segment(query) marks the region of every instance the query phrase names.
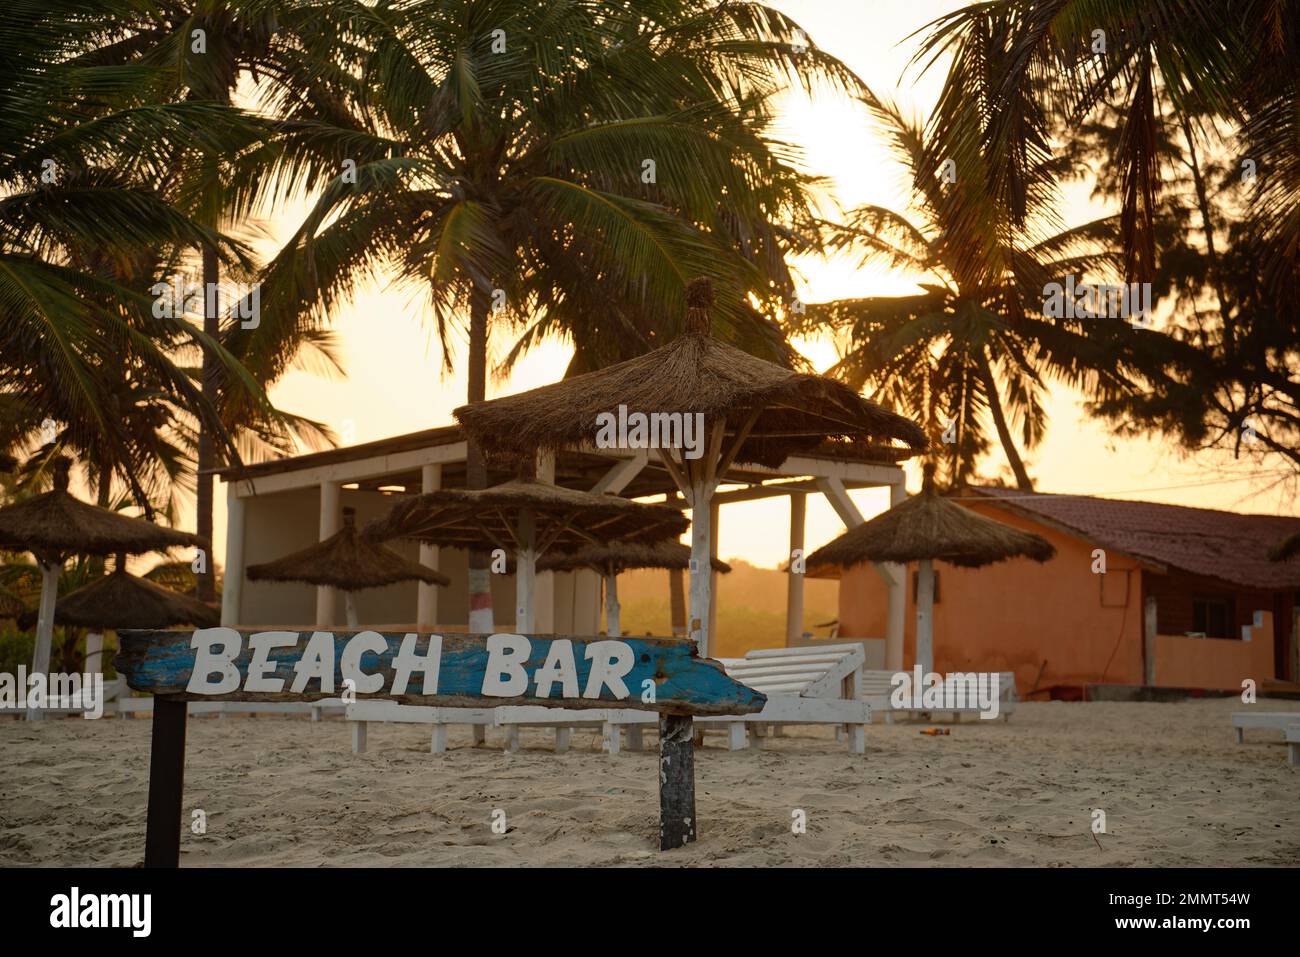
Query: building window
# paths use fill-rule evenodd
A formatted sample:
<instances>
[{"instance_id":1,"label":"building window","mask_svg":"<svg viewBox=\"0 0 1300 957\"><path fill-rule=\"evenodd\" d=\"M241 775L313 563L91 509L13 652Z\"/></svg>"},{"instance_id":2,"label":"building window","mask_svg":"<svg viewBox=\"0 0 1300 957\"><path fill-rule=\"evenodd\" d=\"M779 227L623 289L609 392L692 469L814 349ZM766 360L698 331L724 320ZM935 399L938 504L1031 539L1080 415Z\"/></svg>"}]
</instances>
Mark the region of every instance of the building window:
<instances>
[{"instance_id":1,"label":"building window","mask_svg":"<svg viewBox=\"0 0 1300 957\"><path fill-rule=\"evenodd\" d=\"M1197 598L1193 600L1193 632L1209 638L1238 638L1233 629L1235 618L1232 601L1227 599Z\"/></svg>"}]
</instances>

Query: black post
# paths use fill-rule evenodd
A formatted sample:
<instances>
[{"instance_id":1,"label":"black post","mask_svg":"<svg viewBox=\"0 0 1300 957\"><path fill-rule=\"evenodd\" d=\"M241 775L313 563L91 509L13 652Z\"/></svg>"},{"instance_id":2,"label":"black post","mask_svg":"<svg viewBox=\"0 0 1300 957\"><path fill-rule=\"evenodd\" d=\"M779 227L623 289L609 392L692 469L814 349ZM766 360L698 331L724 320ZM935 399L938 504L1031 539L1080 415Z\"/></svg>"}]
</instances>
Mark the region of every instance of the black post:
<instances>
[{"instance_id":1,"label":"black post","mask_svg":"<svg viewBox=\"0 0 1300 957\"><path fill-rule=\"evenodd\" d=\"M154 702L146 832L145 867L174 868L179 866L187 711L187 701L156 695Z\"/></svg>"},{"instance_id":2,"label":"black post","mask_svg":"<svg viewBox=\"0 0 1300 957\"><path fill-rule=\"evenodd\" d=\"M696 840L693 722L691 716L680 714L661 714L659 720L660 756L660 850L674 849Z\"/></svg>"}]
</instances>

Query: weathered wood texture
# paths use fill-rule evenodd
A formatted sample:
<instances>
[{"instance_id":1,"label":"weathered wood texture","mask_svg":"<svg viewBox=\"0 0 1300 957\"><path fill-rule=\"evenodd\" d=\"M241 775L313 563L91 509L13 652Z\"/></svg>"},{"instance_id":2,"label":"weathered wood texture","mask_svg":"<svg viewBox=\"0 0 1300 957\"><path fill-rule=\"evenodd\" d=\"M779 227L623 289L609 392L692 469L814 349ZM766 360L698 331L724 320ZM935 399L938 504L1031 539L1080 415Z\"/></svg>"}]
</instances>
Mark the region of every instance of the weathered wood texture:
<instances>
[{"instance_id":1,"label":"weathered wood texture","mask_svg":"<svg viewBox=\"0 0 1300 957\"><path fill-rule=\"evenodd\" d=\"M388 699L408 704L441 707L473 707L532 704L573 708L606 708L615 703L624 708L698 715L749 714L763 709L765 696L728 676L719 663L698 657L693 642L658 638L604 638L587 636L449 635L363 631L257 631L216 628L191 631L121 631L116 667L133 689L185 700L226 701L312 700L341 695L352 680L357 700ZM649 681L654 685L654 701L644 701Z\"/></svg>"},{"instance_id":2,"label":"weathered wood texture","mask_svg":"<svg viewBox=\"0 0 1300 957\"><path fill-rule=\"evenodd\" d=\"M178 867L179 861L186 734L187 706L183 700L159 697L155 704L152 721L152 733L146 831L145 866L152 868Z\"/></svg>"},{"instance_id":3,"label":"weathered wood texture","mask_svg":"<svg viewBox=\"0 0 1300 957\"><path fill-rule=\"evenodd\" d=\"M660 850L674 849L696 840L696 832L693 721L689 715L675 714L662 714L659 720L660 754Z\"/></svg>"}]
</instances>

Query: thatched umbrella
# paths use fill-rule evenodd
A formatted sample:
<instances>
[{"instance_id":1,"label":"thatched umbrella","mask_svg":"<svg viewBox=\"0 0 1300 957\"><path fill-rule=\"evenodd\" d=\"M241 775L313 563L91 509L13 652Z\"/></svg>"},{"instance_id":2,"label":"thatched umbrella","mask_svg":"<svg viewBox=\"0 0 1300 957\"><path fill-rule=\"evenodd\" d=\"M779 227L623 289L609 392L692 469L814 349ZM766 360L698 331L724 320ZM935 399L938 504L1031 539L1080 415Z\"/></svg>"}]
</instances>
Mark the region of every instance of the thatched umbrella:
<instances>
[{"instance_id":1,"label":"thatched umbrella","mask_svg":"<svg viewBox=\"0 0 1300 957\"><path fill-rule=\"evenodd\" d=\"M938 560L964 567L978 567L1015 557L1027 557L1042 563L1055 555L1055 548L1041 536L1012 527L962 507L940 496L933 483L934 464L925 464L922 493L853 528L808 556L805 563L810 572L820 566L847 567L864 562L895 562L904 564L918 560L917 599L917 663L927 672L932 670L932 624L934 589L933 561Z\"/></svg>"},{"instance_id":2,"label":"thatched umbrella","mask_svg":"<svg viewBox=\"0 0 1300 957\"><path fill-rule=\"evenodd\" d=\"M348 507L342 510L343 524L340 531L322 541L270 562L250 566L245 570L249 580L297 582L338 588L344 592L347 624L355 628L358 623L352 592L412 580L447 587L451 580L439 572L400 556L395 552L360 535L355 522L355 509Z\"/></svg>"},{"instance_id":3,"label":"thatched umbrella","mask_svg":"<svg viewBox=\"0 0 1300 957\"><path fill-rule=\"evenodd\" d=\"M1296 533L1276 544L1270 552L1269 556L1272 561L1284 561L1300 554L1300 533Z\"/></svg>"},{"instance_id":4,"label":"thatched umbrella","mask_svg":"<svg viewBox=\"0 0 1300 957\"><path fill-rule=\"evenodd\" d=\"M710 603L710 506L714 490L733 461L778 467L789 455L812 450L829 439L885 441L898 438L914 449L924 449L927 441L919 425L865 399L846 384L824 376L796 372L748 354L710 337L712 288L708 279L696 279L688 285L685 332L668 344L639 357L520 394L458 408L454 413L472 439L490 455L528 457L540 450L585 443L608 447L610 418L677 424L678 438L684 438L686 425L701 422L703 434L697 448L682 449L683 441L669 441L675 448L658 447L658 453L692 510L692 555L696 560L691 576L688 632L707 656ZM630 429L616 444L627 447L656 447L654 443L633 440Z\"/></svg>"},{"instance_id":5,"label":"thatched umbrella","mask_svg":"<svg viewBox=\"0 0 1300 957\"><path fill-rule=\"evenodd\" d=\"M444 489L410 497L398 503L388 515L366 525L364 536L380 540L402 537L436 545L463 548L499 548L517 555L516 586L517 595L516 630L527 635L533 630L533 597L537 557L550 549L569 551L588 545L615 542L652 542L680 536L690 524L679 510L663 505L640 504L614 495L589 493L522 478L482 490Z\"/></svg>"},{"instance_id":6,"label":"thatched umbrella","mask_svg":"<svg viewBox=\"0 0 1300 957\"><path fill-rule=\"evenodd\" d=\"M184 624L210 628L219 624L220 610L196 598L163 587L125 571L125 556L119 555L114 572L64 595L58 602L55 611L55 624L77 627L127 629L158 629ZM29 611L18 618L19 627L30 628L35 616Z\"/></svg>"},{"instance_id":7,"label":"thatched umbrella","mask_svg":"<svg viewBox=\"0 0 1300 957\"><path fill-rule=\"evenodd\" d=\"M42 569L42 587L32 673L47 673L49 666L59 572L67 558L74 554L107 555L118 553L138 554L180 546L206 546L205 541L195 535L167 528L80 501L68 493L70 460L61 457L54 462L54 488L48 492L0 509L0 547L33 552ZM28 720L37 720L42 715L35 709L28 709Z\"/></svg>"},{"instance_id":8,"label":"thatched umbrella","mask_svg":"<svg viewBox=\"0 0 1300 957\"><path fill-rule=\"evenodd\" d=\"M537 569L544 571L566 571L581 568L591 569L602 575L604 582L607 635L613 637L621 636L621 611L617 588L617 576L625 570L652 568L688 570L690 562L690 548L676 541L665 541L656 544L621 542L602 545L590 545L573 552L549 555L538 562ZM731 571L730 566L717 559L712 559L713 570L725 574Z\"/></svg>"}]
</instances>

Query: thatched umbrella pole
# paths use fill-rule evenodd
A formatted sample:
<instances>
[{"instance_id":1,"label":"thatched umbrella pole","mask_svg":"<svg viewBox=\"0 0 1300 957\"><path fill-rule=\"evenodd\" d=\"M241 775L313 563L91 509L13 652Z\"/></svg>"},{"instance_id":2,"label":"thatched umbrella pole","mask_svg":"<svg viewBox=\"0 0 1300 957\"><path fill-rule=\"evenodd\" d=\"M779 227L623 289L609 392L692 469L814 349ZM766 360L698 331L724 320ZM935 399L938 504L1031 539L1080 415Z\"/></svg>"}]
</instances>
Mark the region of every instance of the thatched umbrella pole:
<instances>
[{"instance_id":1,"label":"thatched umbrella pole","mask_svg":"<svg viewBox=\"0 0 1300 957\"><path fill-rule=\"evenodd\" d=\"M611 637L621 637L621 607L618 595L617 570L611 567L606 569L603 576L604 584L606 624L607 635Z\"/></svg>"},{"instance_id":2,"label":"thatched umbrella pole","mask_svg":"<svg viewBox=\"0 0 1300 957\"><path fill-rule=\"evenodd\" d=\"M121 552L136 554L182 545L208 545L197 536L162 527L80 501L68 493L70 460L61 456L53 465L53 490L0 509L0 545L32 552L41 568L42 588L37 617L37 632L31 673L49 674L59 575L67 556L74 554L106 555ZM27 720L39 720L43 714L35 708L28 708Z\"/></svg>"}]
</instances>

